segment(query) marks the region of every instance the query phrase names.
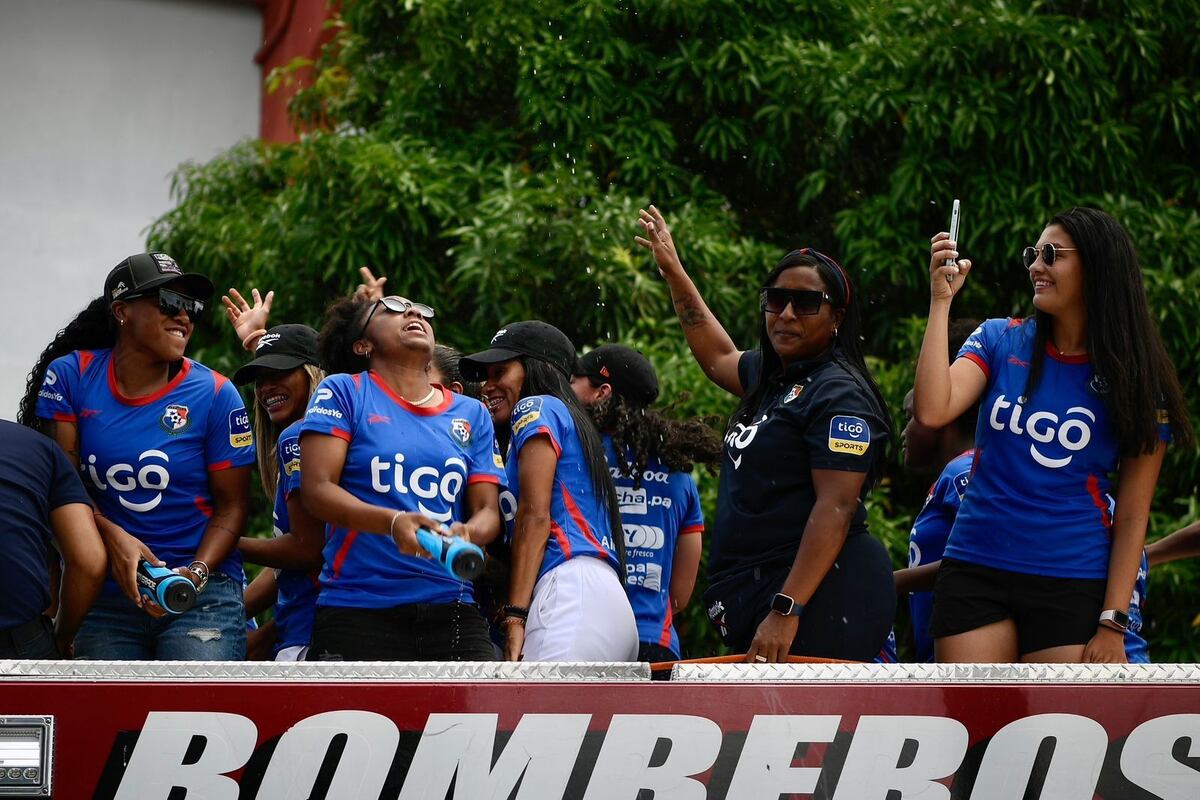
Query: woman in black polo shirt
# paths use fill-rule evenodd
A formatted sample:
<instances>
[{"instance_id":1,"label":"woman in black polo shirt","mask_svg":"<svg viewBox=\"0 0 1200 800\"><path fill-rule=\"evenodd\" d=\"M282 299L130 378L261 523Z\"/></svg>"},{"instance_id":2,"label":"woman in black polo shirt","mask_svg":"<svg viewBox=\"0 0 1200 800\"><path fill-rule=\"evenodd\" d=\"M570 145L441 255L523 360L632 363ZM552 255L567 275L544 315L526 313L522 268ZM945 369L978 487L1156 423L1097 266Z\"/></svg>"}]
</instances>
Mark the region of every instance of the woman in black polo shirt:
<instances>
[{"instance_id":1,"label":"woman in black polo shirt","mask_svg":"<svg viewBox=\"0 0 1200 800\"><path fill-rule=\"evenodd\" d=\"M860 340L861 318L847 274L831 259L811 249L791 251L770 271L760 295L763 319L758 350L740 351L708 308L681 264L662 214L652 206L639 220L647 238L637 237L638 244L651 250L668 287L692 354L711 381L742 399L726 431L715 526L711 543L706 603L727 644L747 652L747 661L779 662L789 654L869 661L881 650L892 623L896 604L890 560L883 546L867 533L864 499L879 476L890 428L884 402L865 365Z\"/></svg>"}]
</instances>

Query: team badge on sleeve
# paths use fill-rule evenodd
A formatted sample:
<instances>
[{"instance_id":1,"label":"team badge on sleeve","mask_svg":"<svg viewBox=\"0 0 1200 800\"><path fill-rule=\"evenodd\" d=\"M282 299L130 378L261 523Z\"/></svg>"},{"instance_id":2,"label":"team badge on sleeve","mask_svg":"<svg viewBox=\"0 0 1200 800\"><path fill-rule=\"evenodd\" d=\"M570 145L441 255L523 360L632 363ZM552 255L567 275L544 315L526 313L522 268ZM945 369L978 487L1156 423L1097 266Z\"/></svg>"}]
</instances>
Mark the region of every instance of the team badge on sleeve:
<instances>
[{"instance_id":1,"label":"team badge on sleeve","mask_svg":"<svg viewBox=\"0 0 1200 800\"><path fill-rule=\"evenodd\" d=\"M465 447L471 442L471 426L468 420L460 418L456 418L451 421L450 428L450 432L451 438L461 446Z\"/></svg>"},{"instance_id":2,"label":"team badge on sleeve","mask_svg":"<svg viewBox=\"0 0 1200 800\"><path fill-rule=\"evenodd\" d=\"M300 451L298 439L294 439L287 442L284 448L284 454L287 460L284 465L284 473L289 476L300 470Z\"/></svg>"},{"instance_id":3,"label":"team badge on sleeve","mask_svg":"<svg viewBox=\"0 0 1200 800\"><path fill-rule=\"evenodd\" d=\"M783 403L789 403L799 397L803 391L805 385L801 384L794 384L784 398Z\"/></svg>"},{"instance_id":4,"label":"team badge on sleeve","mask_svg":"<svg viewBox=\"0 0 1200 800\"><path fill-rule=\"evenodd\" d=\"M513 415L512 431L514 435L518 433L525 427L540 418L540 412L543 400L539 397L530 397L519 401L514 408Z\"/></svg>"},{"instance_id":5,"label":"team badge on sleeve","mask_svg":"<svg viewBox=\"0 0 1200 800\"><path fill-rule=\"evenodd\" d=\"M160 418L160 425L165 432L172 435L180 434L190 426L189 411L187 405L175 404L170 404L165 409L163 414Z\"/></svg>"},{"instance_id":6,"label":"team badge on sleeve","mask_svg":"<svg viewBox=\"0 0 1200 800\"><path fill-rule=\"evenodd\" d=\"M253 443L253 436L248 412L243 408L231 410L228 417L230 445L236 448L246 447Z\"/></svg>"},{"instance_id":7,"label":"team badge on sleeve","mask_svg":"<svg viewBox=\"0 0 1200 800\"><path fill-rule=\"evenodd\" d=\"M860 417L839 415L831 418L828 442L829 450L836 453L846 453L860 456L865 454L868 450L870 442L870 431L868 423Z\"/></svg>"}]
</instances>

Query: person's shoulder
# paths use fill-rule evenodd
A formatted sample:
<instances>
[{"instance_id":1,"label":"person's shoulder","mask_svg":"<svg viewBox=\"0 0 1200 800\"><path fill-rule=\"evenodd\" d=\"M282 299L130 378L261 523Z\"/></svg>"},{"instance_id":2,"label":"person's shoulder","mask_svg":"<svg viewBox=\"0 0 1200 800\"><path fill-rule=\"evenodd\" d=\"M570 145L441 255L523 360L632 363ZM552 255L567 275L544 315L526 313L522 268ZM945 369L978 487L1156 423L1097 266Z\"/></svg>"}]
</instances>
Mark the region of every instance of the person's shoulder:
<instances>
[{"instance_id":1,"label":"person's shoulder","mask_svg":"<svg viewBox=\"0 0 1200 800\"><path fill-rule=\"evenodd\" d=\"M511 420L514 426L526 419L531 420L543 416L571 418L565 402L552 395L532 395L521 399L514 405Z\"/></svg>"},{"instance_id":2,"label":"person's shoulder","mask_svg":"<svg viewBox=\"0 0 1200 800\"><path fill-rule=\"evenodd\" d=\"M846 400L861 400L873 408L877 404L866 380L850 365L838 359L832 359L812 373L808 383L800 395L807 394L809 403L819 400L829 401Z\"/></svg>"},{"instance_id":3,"label":"person's shoulder","mask_svg":"<svg viewBox=\"0 0 1200 800\"><path fill-rule=\"evenodd\" d=\"M445 412L459 416L466 417L472 420L479 420L483 417L490 417L484 404L476 398L452 392L446 388L451 397L450 402Z\"/></svg>"},{"instance_id":4,"label":"person's shoulder","mask_svg":"<svg viewBox=\"0 0 1200 800\"><path fill-rule=\"evenodd\" d=\"M185 357L183 361L188 373L184 379L184 383L209 387L214 395L224 391L231 391L237 394L237 388L225 375L199 361Z\"/></svg>"},{"instance_id":5,"label":"person's shoulder","mask_svg":"<svg viewBox=\"0 0 1200 800\"><path fill-rule=\"evenodd\" d=\"M18 449L34 448L40 450L58 446L48 437L31 428L13 421L0 419L0 439L5 445Z\"/></svg>"},{"instance_id":6,"label":"person's shoulder","mask_svg":"<svg viewBox=\"0 0 1200 800\"><path fill-rule=\"evenodd\" d=\"M53 383L55 379L66 371L70 371L81 376L85 375L95 366L107 363L111 355L111 347L89 350L75 350L52 360L47 369L47 382Z\"/></svg>"},{"instance_id":7,"label":"person's shoulder","mask_svg":"<svg viewBox=\"0 0 1200 800\"><path fill-rule=\"evenodd\" d=\"M298 439L301 434L304 418L300 417L285 427L279 434L278 440L282 442L288 439Z\"/></svg>"}]
</instances>

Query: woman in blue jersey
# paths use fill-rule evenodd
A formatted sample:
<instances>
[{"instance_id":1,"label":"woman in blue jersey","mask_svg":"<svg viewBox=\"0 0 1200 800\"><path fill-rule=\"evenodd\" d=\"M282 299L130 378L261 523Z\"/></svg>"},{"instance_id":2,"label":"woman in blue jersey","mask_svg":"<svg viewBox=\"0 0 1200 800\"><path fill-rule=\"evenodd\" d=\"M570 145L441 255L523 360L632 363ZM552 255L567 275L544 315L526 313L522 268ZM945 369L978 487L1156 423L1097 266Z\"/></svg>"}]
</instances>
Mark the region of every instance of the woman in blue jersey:
<instances>
[{"instance_id":1,"label":"woman in blue jersey","mask_svg":"<svg viewBox=\"0 0 1200 800\"><path fill-rule=\"evenodd\" d=\"M76 640L76 654L85 658L157 660L227 660L244 658L245 638L241 559L235 547L248 515L249 474L255 455L249 418L238 392L226 378L183 356L195 324L213 290L207 277L186 273L165 253L145 253L128 258L109 273L102 295L64 329L42 355L29 380L36 387L36 415L81 470L97 510L97 522L109 553L113 576L84 623ZM199 594L195 608L177 616L148 616L138 606L159 615L163 610L139 598L134 577L139 557L166 564L193 581ZM28 395L21 411L24 419L33 420L32 398Z\"/></svg>"},{"instance_id":2,"label":"woman in blue jersey","mask_svg":"<svg viewBox=\"0 0 1200 800\"><path fill-rule=\"evenodd\" d=\"M634 615L619 576L624 574L624 546L617 500L600 437L568 383L575 363L575 350L569 339L555 327L537 320L512 323L496 333L487 350L461 359L459 365L465 378L484 382L483 396L493 417L510 419L510 437L506 467L508 488L516 502L510 532L512 555L507 604L503 608L506 660L541 661L631 661L637 657L638 637Z\"/></svg>"},{"instance_id":3,"label":"woman in blue jersey","mask_svg":"<svg viewBox=\"0 0 1200 800\"><path fill-rule=\"evenodd\" d=\"M769 272L758 293L762 312L758 349L741 351L709 309L682 265L663 216L652 205L638 220L646 236L634 240L653 253L695 359L712 382L741 399L726 431L715 523L709 553L708 613L727 642L753 662L782 662L789 654L868 661L880 653L890 632L896 604L890 559L884 547L867 532L865 498L880 475L890 431L885 404L867 369L861 347L861 317L854 288L844 270L832 259L812 249L791 251Z\"/></svg>"},{"instance_id":4,"label":"woman in blue jersey","mask_svg":"<svg viewBox=\"0 0 1200 800\"><path fill-rule=\"evenodd\" d=\"M457 395L430 381L429 369L434 348L433 309L395 295L371 300L364 293L331 304L320 338L321 361L329 373L313 395L301 428L301 486L305 505L313 515L328 522L310 660L491 660L494 654L470 584L453 577L418 547L418 528L449 532L483 546L499 534L498 487L501 477L490 418L480 402Z\"/></svg>"},{"instance_id":5,"label":"woman in blue jersey","mask_svg":"<svg viewBox=\"0 0 1200 800\"><path fill-rule=\"evenodd\" d=\"M931 304L914 387L914 414L923 425L939 428L979 401L975 464L969 489L957 515L935 584L932 628L939 662L1124 662L1123 636L1129 625L1129 604L1141 562L1149 509L1168 438L1190 443L1192 434L1176 375L1151 318L1134 247L1123 227L1107 213L1091 208L1075 208L1055 216L1022 256L1033 290L1033 319L988 319L967 341L951 366L945 360L947 321L951 303L972 269L945 232L933 236L930 262ZM1117 477L1115 512L1108 496Z\"/></svg>"},{"instance_id":6,"label":"woman in blue jersey","mask_svg":"<svg viewBox=\"0 0 1200 800\"><path fill-rule=\"evenodd\" d=\"M652 663L678 660L682 653L673 618L690 602L701 558L704 519L697 487L690 473L697 463L715 467L721 456L721 440L705 420L674 421L646 408L659 397L658 378L651 363L641 353L620 344L604 344L581 356L570 384L602 434L607 459L618 495L626 552L626 589L635 613L639 635L639 660Z\"/></svg>"}]
</instances>

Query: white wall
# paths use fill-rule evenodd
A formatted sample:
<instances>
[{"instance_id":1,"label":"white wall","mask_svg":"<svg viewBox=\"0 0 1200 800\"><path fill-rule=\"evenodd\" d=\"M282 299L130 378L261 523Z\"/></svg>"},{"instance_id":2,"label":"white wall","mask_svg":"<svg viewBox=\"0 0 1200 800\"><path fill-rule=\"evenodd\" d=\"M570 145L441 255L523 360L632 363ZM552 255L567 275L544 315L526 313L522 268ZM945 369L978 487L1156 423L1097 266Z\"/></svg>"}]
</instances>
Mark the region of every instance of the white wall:
<instances>
[{"instance_id":1,"label":"white wall","mask_svg":"<svg viewBox=\"0 0 1200 800\"><path fill-rule=\"evenodd\" d=\"M169 187L171 171L184 160L203 161L258 131L260 75L253 58L261 38L261 16L254 3L223 0L4 0L0 5L0 418L14 418L29 369L52 336L91 299L99 295L106 272L127 255L145 250L146 226L170 207Z\"/></svg>"}]
</instances>

